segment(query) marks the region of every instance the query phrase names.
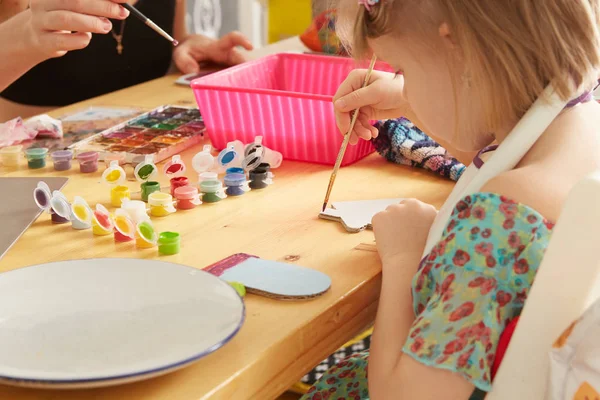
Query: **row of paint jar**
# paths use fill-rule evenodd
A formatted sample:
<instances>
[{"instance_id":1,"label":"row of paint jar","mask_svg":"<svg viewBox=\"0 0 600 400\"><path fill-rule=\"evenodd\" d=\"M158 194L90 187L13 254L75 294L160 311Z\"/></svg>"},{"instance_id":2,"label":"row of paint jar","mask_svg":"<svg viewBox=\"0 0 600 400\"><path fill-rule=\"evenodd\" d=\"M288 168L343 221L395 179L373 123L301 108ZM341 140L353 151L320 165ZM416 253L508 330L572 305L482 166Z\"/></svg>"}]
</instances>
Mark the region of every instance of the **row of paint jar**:
<instances>
[{"instance_id":1,"label":"row of paint jar","mask_svg":"<svg viewBox=\"0 0 600 400\"><path fill-rule=\"evenodd\" d=\"M25 155L29 169L38 169L45 168L48 152L48 148L29 148L25 150ZM80 153L76 156L81 173L92 173L98 171L98 160L99 156L97 152L93 151ZM59 171L64 171L72 169L73 152L70 150L59 150L51 153L50 156L53 161L54 170ZM17 167L19 164L20 156L22 152L22 146L18 145L0 149L0 160L4 166L11 167Z\"/></svg>"},{"instance_id":2,"label":"row of paint jar","mask_svg":"<svg viewBox=\"0 0 600 400\"><path fill-rule=\"evenodd\" d=\"M76 196L71 205L62 192L58 191L51 192L46 182L39 182L34 192L34 200L40 209L49 213L54 224L63 224L71 222L73 229L80 230L92 229L93 234L99 236L114 235L115 242L126 242L135 240L136 246L140 248L150 248L158 246L159 254L170 255L179 253L181 240L179 233L173 232L164 232L157 234L146 212L146 205L139 201L125 201L122 208L117 210L113 216L104 206L97 204L94 211L83 198Z\"/></svg>"}]
</instances>

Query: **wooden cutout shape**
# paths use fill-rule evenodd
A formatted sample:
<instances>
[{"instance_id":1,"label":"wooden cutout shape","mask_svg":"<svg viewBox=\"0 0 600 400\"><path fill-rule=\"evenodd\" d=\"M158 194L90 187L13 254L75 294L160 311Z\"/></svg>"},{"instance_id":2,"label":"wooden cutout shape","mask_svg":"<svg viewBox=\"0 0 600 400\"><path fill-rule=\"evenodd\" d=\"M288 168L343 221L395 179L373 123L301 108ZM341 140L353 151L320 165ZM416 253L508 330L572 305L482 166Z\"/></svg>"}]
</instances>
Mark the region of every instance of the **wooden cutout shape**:
<instances>
[{"instance_id":1,"label":"wooden cutout shape","mask_svg":"<svg viewBox=\"0 0 600 400\"><path fill-rule=\"evenodd\" d=\"M301 300L315 298L326 292L331 287L331 280L329 276L318 271L290 264L261 259L251 255L240 253L231 256L206 268L205 271L213 274L228 282L238 282L244 285L248 293L256 294L265 297L281 300Z\"/></svg>"},{"instance_id":2,"label":"wooden cutout shape","mask_svg":"<svg viewBox=\"0 0 600 400\"><path fill-rule=\"evenodd\" d=\"M385 210L388 206L400 203L404 199L400 198L386 199L359 201L340 202L332 203L332 206L319 214L319 218L328 220L339 221L348 232L355 233L359 232L365 229L372 229L371 222L374 215Z\"/></svg>"}]
</instances>

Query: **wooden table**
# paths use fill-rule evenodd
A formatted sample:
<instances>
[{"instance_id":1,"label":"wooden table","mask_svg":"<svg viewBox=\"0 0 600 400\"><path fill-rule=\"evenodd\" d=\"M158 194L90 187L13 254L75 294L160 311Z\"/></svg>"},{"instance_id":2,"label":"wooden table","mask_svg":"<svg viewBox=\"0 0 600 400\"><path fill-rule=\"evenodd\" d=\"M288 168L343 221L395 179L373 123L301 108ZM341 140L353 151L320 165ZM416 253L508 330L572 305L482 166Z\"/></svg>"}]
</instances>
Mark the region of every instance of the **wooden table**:
<instances>
[{"instance_id":1,"label":"wooden table","mask_svg":"<svg viewBox=\"0 0 600 400\"><path fill-rule=\"evenodd\" d=\"M330 167L286 161L280 169L275 170L275 185L265 190L251 192L240 198L232 198L216 205L204 205L192 211L180 212L163 219L153 219L158 230L173 230L181 233L183 246L181 254L160 259L201 268L237 252L246 252L266 259L284 261L319 270L329 275L333 282L330 291L318 299L301 302L284 302L251 295L246 297L247 319L240 333L225 347L185 369L155 379L121 386L83 391L44 391L0 386L0 399L22 400L37 399L111 399L163 399L168 400L229 399L274 399L328 355L374 321L380 285L380 264L376 253L354 249L362 242L372 242L372 232L349 234L337 223L317 219L331 171ZM76 231L67 225L52 226L48 215L42 215L0 262L0 272L30 265L62 260L97 257L129 257L159 259L156 249L136 250L133 244L115 244L112 237L93 237L90 231ZM422 171L392 164L377 155L373 155L340 171L332 197L334 201L399 197L415 197L440 207L454 184ZM191 90L174 85L175 75L163 78L55 111L56 116L93 104L98 105L154 107L164 104L195 105ZM53 171L51 165L44 170L28 170L24 164L17 170L0 169L0 176L24 176L28 177L65 176L71 178L63 193L71 200L76 194L82 196L92 205L98 203L109 204L109 190L100 183L100 172L91 176L80 174L77 169L60 173ZM200 149L200 145L182 154L186 163ZM288 48L298 44L297 40L288 42ZM134 191L138 183L128 182ZM274 50L287 49L280 44Z\"/></svg>"}]
</instances>

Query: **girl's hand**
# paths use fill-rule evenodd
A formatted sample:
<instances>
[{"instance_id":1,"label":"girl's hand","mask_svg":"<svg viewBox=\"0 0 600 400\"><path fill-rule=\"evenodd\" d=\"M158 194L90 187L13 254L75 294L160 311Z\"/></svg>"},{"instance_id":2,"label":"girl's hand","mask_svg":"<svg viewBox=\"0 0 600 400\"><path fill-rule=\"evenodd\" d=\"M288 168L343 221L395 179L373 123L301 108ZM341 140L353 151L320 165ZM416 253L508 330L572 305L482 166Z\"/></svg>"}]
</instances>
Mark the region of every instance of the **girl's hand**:
<instances>
[{"instance_id":1,"label":"girl's hand","mask_svg":"<svg viewBox=\"0 0 600 400\"><path fill-rule=\"evenodd\" d=\"M92 33L106 34L111 31L112 25L108 18L121 20L127 18L129 12L118 4L126 2L126 0L31 0L29 9L22 12L31 14L25 27L25 37L27 49L37 54L43 59L58 57L62 56L69 51L85 48L90 42Z\"/></svg>"},{"instance_id":2,"label":"girl's hand","mask_svg":"<svg viewBox=\"0 0 600 400\"><path fill-rule=\"evenodd\" d=\"M400 117L408 106L403 96L404 78L400 75L396 76L392 73L373 71L368 87L362 88L367 70L353 70L338 89L334 97L335 114L338 127L343 135L347 134L351 123L352 113L355 109L360 108L360 113L350 138L350 144L356 144L359 138L369 140L378 136L378 131L370 124L371 120L387 119Z\"/></svg>"},{"instance_id":3,"label":"girl's hand","mask_svg":"<svg viewBox=\"0 0 600 400\"><path fill-rule=\"evenodd\" d=\"M430 228L437 214L437 210L432 206L415 199L403 200L400 204L390 206L386 210L375 215L372 220L372 224L378 251L383 265L396 265L404 260L416 260L417 267L423 253Z\"/></svg>"},{"instance_id":4,"label":"girl's hand","mask_svg":"<svg viewBox=\"0 0 600 400\"><path fill-rule=\"evenodd\" d=\"M175 48L173 55L175 63L179 70L184 74L195 73L200 71L199 63L206 61L226 65L237 65L247 60L240 52L235 49L238 45L248 50L252 50L253 46L245 36L238 32L232 32L217 40L200 35L192 35Z\"/></svg>"}]
</instances>

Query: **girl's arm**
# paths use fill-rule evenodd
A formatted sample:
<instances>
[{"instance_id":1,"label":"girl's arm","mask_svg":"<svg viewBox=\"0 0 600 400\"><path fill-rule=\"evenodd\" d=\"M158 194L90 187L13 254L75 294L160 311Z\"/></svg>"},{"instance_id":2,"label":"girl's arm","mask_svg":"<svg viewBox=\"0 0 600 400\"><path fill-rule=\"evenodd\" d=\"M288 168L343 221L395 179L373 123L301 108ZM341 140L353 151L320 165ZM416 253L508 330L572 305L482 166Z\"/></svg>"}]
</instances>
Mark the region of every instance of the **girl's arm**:
<instances>
[{"instance_id":1,"label":"girl's arm","mask_svg":"<svg viewBox=\"0 0 600 400\"><path fill-rule=\"evenodd\" d=\"M475 386L457 374L429 367L419 363L404 353L404 347L416 322L412 296L412 281L417 271L430 228L437 214L435 208L417 200L411 199L389 207L383 212L374 216L372 223L379 254L382 261L382 285L370 352L368 370L369 393L372 400L453 399L467 400Z\"/></svg>"}]
</instances>

